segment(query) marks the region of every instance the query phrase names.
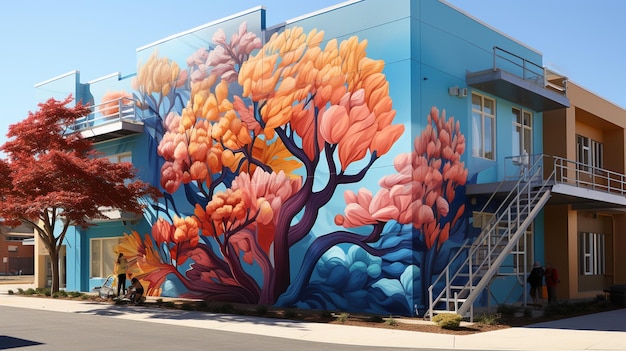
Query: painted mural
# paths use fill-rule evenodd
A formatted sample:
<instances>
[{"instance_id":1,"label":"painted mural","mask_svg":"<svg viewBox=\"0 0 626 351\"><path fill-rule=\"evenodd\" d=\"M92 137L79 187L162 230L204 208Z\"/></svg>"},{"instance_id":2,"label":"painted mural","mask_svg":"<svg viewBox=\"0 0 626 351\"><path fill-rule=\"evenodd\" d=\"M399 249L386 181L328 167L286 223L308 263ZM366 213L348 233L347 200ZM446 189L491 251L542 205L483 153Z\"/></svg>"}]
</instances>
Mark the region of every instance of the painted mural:
<instances>
[{"instance_id":1,"label":"painted mural","mask_svg":"<svg viewBox=\"0 0 626 351\"><path fill-rule=\"evenodd\" d=\"M384 70L385 62L367 56L368 41L354 37L341 40L324 38L324 31L287 28L263 43L243 22L235 34L217 30L210 46L200 48L186 60L186 68L156 51L140 66L133 88L138 105L154 119L145 119L153 144L152 164L158 168L158 182L165 196L162 202L154 206L151 233L126 233L119 249L133 259L131 273L143 280L149 295L182 296L214 301L293 306L305 308L413 315L415 304L423 305L427 288L465 238L467 222L463 194L468 172L461 160L467 145L459 123L434 106L427 114L426 125L410 145L395 145L406 132L403 124L393 123L396 116ZM375 168L387 166L388 174L371 179L366 176Z\"/></svg>"}]
</instances>

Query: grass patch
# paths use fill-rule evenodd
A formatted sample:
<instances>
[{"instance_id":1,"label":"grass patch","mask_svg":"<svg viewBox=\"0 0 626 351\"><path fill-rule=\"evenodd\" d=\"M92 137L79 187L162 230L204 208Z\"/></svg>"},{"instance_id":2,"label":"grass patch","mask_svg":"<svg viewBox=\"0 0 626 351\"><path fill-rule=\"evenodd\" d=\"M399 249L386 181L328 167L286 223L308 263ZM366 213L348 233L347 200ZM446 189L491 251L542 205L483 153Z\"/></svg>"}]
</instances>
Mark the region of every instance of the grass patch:
<instances>
[{"instance_id":1,"label":"grass patch","mask_svg":"<svg viewBox=\"0 0 626 351\"><path fill-rule=\"evenodd\" d=\"M501 317L502 316L498 313L482 313L473 319L477 322L477 323L485 325L495 325L499 324Z\"/></svg>"},{"instance_id":2,"label":"grass patch","mask_svg":"<svg viewBox=\"0 0 626 351\"><path fill-rule=\"evenodd\" d=\"M386 319L384 323L387 325L393 326L397 326L398 324L397 320L391 316L387 319Z\"/></svg>"},{"instance_id":3,"label":"grass patch","mask_svg":"<svg viewBox=\"0 0 626 351\"><path fill-rule=\"evenodd\" d=\"M343 312L345 313L341 313L338 317L337 315L337 321L343 324L344 323L349 319L350 315L349 313Z\"/></svg>"}]
</instances>

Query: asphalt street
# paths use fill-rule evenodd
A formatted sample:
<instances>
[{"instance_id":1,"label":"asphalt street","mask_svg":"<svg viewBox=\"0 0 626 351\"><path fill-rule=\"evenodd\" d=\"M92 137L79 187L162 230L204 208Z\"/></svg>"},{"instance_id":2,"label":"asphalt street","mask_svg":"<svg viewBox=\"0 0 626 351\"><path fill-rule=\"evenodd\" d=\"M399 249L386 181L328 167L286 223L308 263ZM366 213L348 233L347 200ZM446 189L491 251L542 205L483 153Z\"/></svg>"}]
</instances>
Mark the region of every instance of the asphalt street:
<instances>
[{"instance_id":1,"label":"asphalt street","mask_svg":"<svg viewBox=\"0 0 626 351\"><path fill-rule=\"evenodd\" d=\"M223 351L248 350L298 351L329 350L349 351L386 350L430 350L417 348L387 348L315 342L224 331L115 318L108 318L123 313L114 309L104 310L97 314L87 313L71 313L0 306L0 350L13 349L38 351L43 350L86 350L93 351L132 350L200 350L213 349Z\"/></svg>"}]
</instances>

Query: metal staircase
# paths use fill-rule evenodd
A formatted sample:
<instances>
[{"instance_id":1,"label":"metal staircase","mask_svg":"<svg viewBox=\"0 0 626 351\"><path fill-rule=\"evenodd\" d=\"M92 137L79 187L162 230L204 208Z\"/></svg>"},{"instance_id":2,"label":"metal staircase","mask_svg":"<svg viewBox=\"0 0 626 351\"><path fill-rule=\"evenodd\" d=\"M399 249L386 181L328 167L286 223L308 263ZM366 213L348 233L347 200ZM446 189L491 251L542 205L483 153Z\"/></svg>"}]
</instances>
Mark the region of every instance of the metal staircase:
<instances>
[{"instance_id":1,"label":"metal staircase","mask_svg":"<svg viewBox=\"0 0 626 351\"><path fill-rule=\"evenodd\" d=\"M541 158L531 165L522 168L521 176L507 196L487 222L483 224L483 230L480 235L471 242L467 242L463 245L441 273L428 289L429 308L423 317L432 319L435 314L453 312L473 320L473 303L488 286L506 258L517 245L518 241L523 237L528 227L549 199L551 186L554 176L554 172L544 180Z\"/></svg>"}]
</instances>

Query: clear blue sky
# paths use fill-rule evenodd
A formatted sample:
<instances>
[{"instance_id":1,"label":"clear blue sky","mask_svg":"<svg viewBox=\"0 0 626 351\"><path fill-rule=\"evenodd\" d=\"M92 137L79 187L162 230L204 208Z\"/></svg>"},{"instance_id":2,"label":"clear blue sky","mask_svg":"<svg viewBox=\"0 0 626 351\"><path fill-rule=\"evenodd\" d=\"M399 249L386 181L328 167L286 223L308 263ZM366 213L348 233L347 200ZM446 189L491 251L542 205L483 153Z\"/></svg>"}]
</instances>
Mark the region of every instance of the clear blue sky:
<instances>
[{"instance_id":1,"label":"clear blue sky","mask_svg":"<svg viewBox=\"0 0 626 351\"><path fill-rule=\"evenodd\" d=\"M37 108L34 99L34 85L43 81L74 70L81 71L81 81L88 81L119 71L124 75L136 72L135 49L163 38L260 5L267 7L268 26L342 2L338 0L297 1L275 0L185 1L183 5L172 1L154 0L148 2L113 0L102 2L71 0L52 1L0 1L0 66L3 70L0 98L0 143L4 143L9 124L20 121ZM544 64L568 76L571 80L621 106L626 108L626 27L622 24L626 17L626 0L449 0L448 2L476 18L543 53Z\"/></svg>"}]
</instances>

